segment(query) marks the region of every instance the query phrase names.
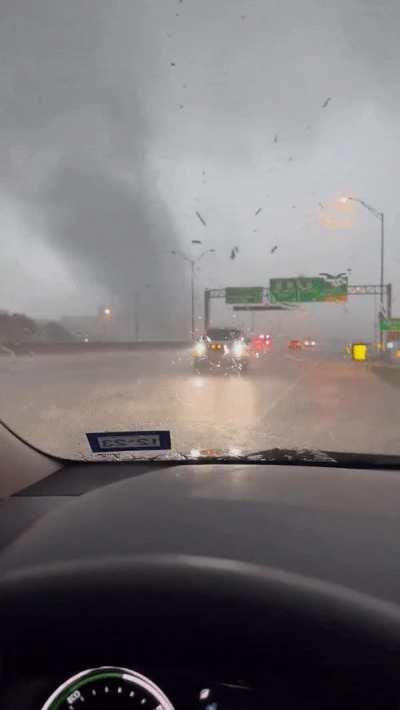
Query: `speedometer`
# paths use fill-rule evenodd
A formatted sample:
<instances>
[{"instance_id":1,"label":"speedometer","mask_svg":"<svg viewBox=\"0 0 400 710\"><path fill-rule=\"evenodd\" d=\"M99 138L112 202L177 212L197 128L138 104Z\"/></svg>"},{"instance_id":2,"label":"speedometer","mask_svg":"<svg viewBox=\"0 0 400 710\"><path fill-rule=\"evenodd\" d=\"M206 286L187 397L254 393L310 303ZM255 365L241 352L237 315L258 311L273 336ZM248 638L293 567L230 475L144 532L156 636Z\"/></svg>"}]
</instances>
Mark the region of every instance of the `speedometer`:
<instances>
[{"instance_id":1,"label":"speedometer","mask_svg":"<svg viewBox=\"0 0 400 710\"><path fill-rule=\"evenodd\" d=\"M75 710L83 708L87 710L134 710L138 708L145 710L174 710L171 703L158 686L146 677L128 669L106 666L83 671L70 678L56 689L44 705L42 710Z\"/></svg>"}]
</instances>

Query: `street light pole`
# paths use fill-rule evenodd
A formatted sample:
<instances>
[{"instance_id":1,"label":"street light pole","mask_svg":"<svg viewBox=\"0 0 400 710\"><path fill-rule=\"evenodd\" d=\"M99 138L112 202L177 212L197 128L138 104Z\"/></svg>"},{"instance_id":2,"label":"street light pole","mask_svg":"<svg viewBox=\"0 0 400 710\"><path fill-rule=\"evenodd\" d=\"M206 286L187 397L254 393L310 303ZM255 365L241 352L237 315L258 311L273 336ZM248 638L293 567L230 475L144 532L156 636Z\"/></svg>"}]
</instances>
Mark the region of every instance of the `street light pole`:
<instances>
[{"instance_id":1,"label":"street light pole","mask_svg":"<svg viewBox=\"0 0 400 710\"><path fill-rule=\"evenodd\" d=\"M109 334L110 325L112 317L112 310L110 306L106 306L101 308L100 313L103 324L103 338L105 342L110 338L110 332Z\"/></svg>"},{"instance_id":2,"label":"street light pole","mask_svg":"<svg viewBox=\"0 0 400 710\"><path fill-rule=\"evenodd\" d=\"M141 315L141 290L137 290L133 292L133 321L134 339L137 343L139 340L140 331L142 330ZM153 285L146 283L142 289L150 289Z\"/></svg>"},{"instance_id":3,"label":"street light pole","mask_svg":"<svg viewBox=\"0 0 400 710\"><path fill-rule=\"evenodd\" d=\"M195 261L191 259L190 263L191 269L191 329L192 339L194 339L195 331Z\"/></svg>"},{"instance_id":4,"label":"street light pole","mask_svg":"<svg viewBox=\"0 0 400 710\"><path fill-rule=\"evenodd\" d=\"M360 204L377 218L380 222L380 301L380 310L379 314L380 332L380 349L383 350L383 342L384 344L383 332L381 326L381 322L385 315L384 294L385 287L384 284L384 257L385 253L384 250L385 244L384 213L371 206L362 199L350 196L341 197L341 202L345 203L348 201L356 202Z\"/></svg>"},{"instance_id":5,"label":"street light pole","mask_svg":"<svg viewBox=\"0 0 400 710\"><path fill-rule=\"evenodd\" d=\"M136 291L134 295L134 323L135 337L135 341L138 342L139 340L139 320L140 314L139 316L140 302L140 292Z\"/></svg>"},{"instance_id":6,"label":"street light pole","mask_svg":"<svg viewBox=\"0 0 400 710\"><path fill-rule=\"evenodd\" d=\"M211 253L215 253L215 249L207 249L200 254L196 259L189 258L187 255L180 251L176 250L172 250L170 253L183 259L190 265L191 291L191 335L193 340L195 336L195 266L206 254Z\"/></svg>"},{"instance_id":7,"label":"street light pole","mask_svg":"<svg viewBox=\"0 0 400 710\"><path fill-rule=\"evenodd\" d=\"M381 298L380 302L381 312L383 318L384 312L384 249L385 245L384 241L384 212L379 213L381 228L381 257L380 280L380 289L381 293L380 294Z\"/></svg>"}]
</instances>

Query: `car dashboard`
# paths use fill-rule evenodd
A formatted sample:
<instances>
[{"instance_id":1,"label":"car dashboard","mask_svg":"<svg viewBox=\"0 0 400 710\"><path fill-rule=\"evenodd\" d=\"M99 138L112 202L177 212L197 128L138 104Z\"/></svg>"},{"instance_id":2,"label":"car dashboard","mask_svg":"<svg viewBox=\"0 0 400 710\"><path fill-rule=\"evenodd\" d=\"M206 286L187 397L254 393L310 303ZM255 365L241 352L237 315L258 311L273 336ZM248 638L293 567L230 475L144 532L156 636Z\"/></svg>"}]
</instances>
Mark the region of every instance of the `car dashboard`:
<instances>
[{"instance_id":1,"label":"car dashboard","mask_svg":"<svg viewBox=\"0 0 400 710\"><path fill-rule=\"evenodd\" d=\"M376 600L388 616L400 601L400 570L398 551L400 532L400 479L397 472L263 465L143 465L127 464L64 467L3 501L0 565L0 605L2 637L0 652L1 707L7 710L119 709L145 707L161 710L283 708L400 708L400 687L397 682L400 648L395 641L383 642L382 658L367 652L369 637L357 634L365 619L351 613L352 591ZM293 578L303 580L297 609L306 609L310 617L299 625L292 606ZM307 597L310 578L321 586L313 602ZM340 618L355 626L340 634ZM318 627L319 645L312 648L313 629ZM381 626L378 622L370 636L379 635Z\"/></svg>"}]
</instances>

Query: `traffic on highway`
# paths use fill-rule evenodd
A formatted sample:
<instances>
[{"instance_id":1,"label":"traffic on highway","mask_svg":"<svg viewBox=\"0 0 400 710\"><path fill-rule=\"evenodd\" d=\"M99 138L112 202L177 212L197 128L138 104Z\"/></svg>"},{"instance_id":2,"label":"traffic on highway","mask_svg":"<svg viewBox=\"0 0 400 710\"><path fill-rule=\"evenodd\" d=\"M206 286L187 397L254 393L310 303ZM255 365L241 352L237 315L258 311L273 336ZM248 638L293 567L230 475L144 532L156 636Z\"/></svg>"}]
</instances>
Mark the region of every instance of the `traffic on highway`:
<instances>
[{"instance_id":1,"label":"traffic on highway","mask_svg":"<svg viewBox=\"0 0 400 710\"><path fill-rule=\"evenodd\" d=\"M395 454L397 450L397 427L395 414L398 406L397 371L373 361L361 362L348 357L342 350L324 349L322 344L316 349L288 349L287 340L271 337L272 344L262 353L243 340L240 331L216 328L193 344L125 346L121 348L103 345L88 351L66 347L58 352L42 351L0 357L0 402L5 422L27 441L48 452L67 458L105 458L108 453L92 453L85 434L92 431L141 431L166 429L171 433L172 449L164 452L113 452L113 456L142 458L147 455L173 457L200 455L201 451L241 454L277 448L328 450ZM367 432L369 438L368 449L362 446ZM240 343L239 353L234 345Z\"/></svg>"}]
</instances>

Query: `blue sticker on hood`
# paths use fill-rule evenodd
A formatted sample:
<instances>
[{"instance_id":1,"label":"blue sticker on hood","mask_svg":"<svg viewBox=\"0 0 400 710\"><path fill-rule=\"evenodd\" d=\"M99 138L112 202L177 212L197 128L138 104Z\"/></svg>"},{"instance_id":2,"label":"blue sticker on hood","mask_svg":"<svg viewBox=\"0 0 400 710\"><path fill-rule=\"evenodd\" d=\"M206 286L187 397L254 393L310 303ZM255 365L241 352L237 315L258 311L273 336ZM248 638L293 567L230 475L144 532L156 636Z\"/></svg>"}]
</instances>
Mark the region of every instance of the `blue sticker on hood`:
<instances>
[{"instance_id":1,"label":"blue sticker on hood","mask_svg":"<svg viewBox=\"0 0 400 710\"><path fill-rule=\"evenodd\" d=\"M111 432L89 433L86 434L90 446L93 452L98 453L125 451L166 450L171 449L171 437L169 431L137 431L135 432L130 431L126 432Z\"/></svg>"}]
</instances>

